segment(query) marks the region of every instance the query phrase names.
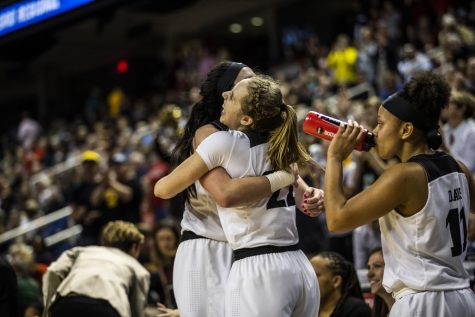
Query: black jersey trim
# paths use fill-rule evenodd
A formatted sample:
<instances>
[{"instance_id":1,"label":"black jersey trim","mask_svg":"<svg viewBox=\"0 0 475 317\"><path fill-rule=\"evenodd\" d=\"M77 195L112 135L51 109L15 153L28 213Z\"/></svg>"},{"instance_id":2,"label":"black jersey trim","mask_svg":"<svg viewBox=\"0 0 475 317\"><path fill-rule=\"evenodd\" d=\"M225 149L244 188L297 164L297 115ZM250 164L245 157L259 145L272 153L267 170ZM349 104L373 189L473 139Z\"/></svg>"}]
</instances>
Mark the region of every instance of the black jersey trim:
<instances>
[{"instance_id":1,"label":"black jersey trim","mask_svg":"<svg viewBox=\"0 0 475 317\"><path fill-rule=\"evenodd\" d=\"M275 253L279 253L291 251L295 251L299 250L298 245L282 246L278 246L266 245L258 247L250 248L246 248L238 249L233 251L233 262L249 257L258 255Z\"/></svg>"},{"instance_id":2,"label":"black jersey trim","mask_svg":"<svg viewBox=\"0 0 475 317\"><path fill-rule=\"evenodd\" d=\"M243 133L247 135L250 141L250 146L251 148L259 145L264 144L268 142L268 134L266 133L261 133L254 131L243 131Z\"/></svg>"},{"instance_id":3,"label":"black jersey trim","mask_svg":"<svg viewBox=\"0 0 475 317\"><path fill-rule=\"evenodd\" d=\"M210 124L214 126L214 127L220 131L228 131L228 127L220 122L220 121L217 120L210 123Z\"/></svg>"},{"instance_id":4,"label":"black jersey trim","mask_svg":"<svg viewBox=\"0 0 475 317\"><path fill-rule=\"evenodd\" d=\"M451 156L446 153L442 152L437 152L434 154L423 154L412 157L407 162L414 162L420 164L425 170L428 177L428 181L431 182L443 176L456 172L463 173L459 165L455 159Z\"/></svg>"}]
</instances>

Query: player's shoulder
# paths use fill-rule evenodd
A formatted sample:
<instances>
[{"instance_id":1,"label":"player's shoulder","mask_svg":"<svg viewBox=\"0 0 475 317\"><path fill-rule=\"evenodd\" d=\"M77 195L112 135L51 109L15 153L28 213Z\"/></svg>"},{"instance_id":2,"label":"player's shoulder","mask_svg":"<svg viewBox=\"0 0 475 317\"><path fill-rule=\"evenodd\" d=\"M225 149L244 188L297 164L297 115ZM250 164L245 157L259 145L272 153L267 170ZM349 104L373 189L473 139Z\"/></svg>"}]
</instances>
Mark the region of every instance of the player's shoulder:
<instances>
[{"instance_id":1,"label":"player's shoulder","mask_svg":"<svg viewBox=\"0 0 475 317\"><path fill-rule=\"evenodd\" d=\"M387 172L396 176L403 177L414 176L414 173L418 174L420 173L424 173L424 169L422 165L418 163L414 162L401 162L388 167Z\"/></svg>"},{"instance_id":2,"label":"player's shoulder","mask_svg":"<svg viewBox=\"0 0 475 317\"><path fill-rule=\"evenodd\" d=\"M401 162L393 165L387 168L385 172L380 176L381 180L389 181L392 186L396 186L396 188L400 188L401 190L408 189L415 187L422 186L427 182L426 177L426 173L423 166L417 163L413 162Z\"/></svg>"},{"instance_id":3,"label":"player's shoulder","mask_svg":"<svg viewBox=\"0 0 475 317\"><path fill-rule=\"evenodd\" d=\"M216 127L211 124L207 124L200 127L195 131L194 140L195 144L198 145L206 138L214 133L219 131Z\"/></svg>"}]
</instances>

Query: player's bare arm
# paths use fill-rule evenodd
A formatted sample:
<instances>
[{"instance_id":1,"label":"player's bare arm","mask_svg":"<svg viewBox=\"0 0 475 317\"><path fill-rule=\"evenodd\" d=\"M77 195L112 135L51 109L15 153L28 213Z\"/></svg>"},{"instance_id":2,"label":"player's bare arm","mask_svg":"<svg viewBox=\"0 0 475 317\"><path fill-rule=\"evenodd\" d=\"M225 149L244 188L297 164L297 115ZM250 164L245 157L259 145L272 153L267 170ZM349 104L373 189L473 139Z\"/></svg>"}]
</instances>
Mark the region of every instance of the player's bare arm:
<instances>
[{"instance_id":1,"label":"player's bare arm","mask_svg":"<svg viewBox=\"0 0 475 317\"><path fill-rule=\"evenodd\" d=\"M308 186L304 180L299 176L295 185L295 193L296 205L299 210L305 214L311 217L316 217L320 215L323 211L324 207L324 203L323 198L324 198L324 194L323 190Z\"/></svg>"},{"instance_id":2,"label":"player's bare arm","mask_svg":"<svg viewBox=\"0 0 475 317\"><path fill-rule=\"evenodd\" d=\"M171 173L157 181L154 187L154 195L163 199L170 199L190 186L203 175L208 172L208 167L200 156L196 153L194 153L173 170Z\"/></svg>"},{"instance_id":3,"label":"player's bare arm","mask_svg":"<svg viewBox=\"0 0 475 317\"><path fill-rule=\"evenodd\" d=\"M225 207L242 206L250 204L269 197L272 195L270 184L268 178L263 176L232 179L223 167L219 167L210 171L199 180L203 186L211 195L218 205ZM199 128L196 132L193 144L195 149L206 138L218 130L213 126L209 124Z\"/></svg>"},{"instance_id":4,"label":"player's bare arm","mask_svg":"<svg viewBox=\"0 0 475 317\"><path fill-rule=\"evenodd\" d=\"M422 208L427 198L427 184L422 181L426 179L424 169L416 163L405 163L394 165L385 172L367 189L350 199L346 198L343 192L342 179L342 167L343 161L352 151L357 141L362 135L362 129L357 123L351 124L345 129L341 127L329 147L327 159L327 166L325 178L325 207L327 219L327 225L330 231L345 231L350 230L383 216L392 210L396 210L404 216L410 216ZM412 194L418 191L418 195Z\"/></svg>"}]
</instances>

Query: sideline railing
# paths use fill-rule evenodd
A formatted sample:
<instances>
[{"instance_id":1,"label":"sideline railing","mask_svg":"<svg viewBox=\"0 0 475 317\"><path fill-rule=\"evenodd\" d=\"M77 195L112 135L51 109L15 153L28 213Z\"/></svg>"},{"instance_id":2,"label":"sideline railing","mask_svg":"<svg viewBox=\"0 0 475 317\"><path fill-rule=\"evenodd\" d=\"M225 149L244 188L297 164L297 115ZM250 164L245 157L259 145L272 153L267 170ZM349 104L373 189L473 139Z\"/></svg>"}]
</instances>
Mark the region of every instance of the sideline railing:
<instances>
[{"instance_id":1,"label":"sideline railing","mask_svg":"<svg viewBox=\"0 0 475 317\"><path fill-rule=\"evenodd\" d=\"M49 168L43 170L31 176L30 183L31 186L34 186L44 178L46 177L50 177L58 175L68 171L76 167L81 164L80 155L72 157Z\"/></svg>"},{"instance_id":2,"label":"sideline railing","mask_svg":"<svg viewBox=\"0 0 475 317\"><path fill-rule=\"evenodd\" d=\"M1 244L24 235L32 231L45 226L56 221L69 216L73 209L69 206L65 207L41 217L34 220L26 224L10 230L4 233L0 234L0 244ZM50 239L50 245L59 242L58 238ZM78 228L77 228L68 233L77 232ZM68 236L65 233L64 236ZM63 237L62 235L57 237ZM68 228L67 230L72 228Z\"/></svg>"}]
</instances>

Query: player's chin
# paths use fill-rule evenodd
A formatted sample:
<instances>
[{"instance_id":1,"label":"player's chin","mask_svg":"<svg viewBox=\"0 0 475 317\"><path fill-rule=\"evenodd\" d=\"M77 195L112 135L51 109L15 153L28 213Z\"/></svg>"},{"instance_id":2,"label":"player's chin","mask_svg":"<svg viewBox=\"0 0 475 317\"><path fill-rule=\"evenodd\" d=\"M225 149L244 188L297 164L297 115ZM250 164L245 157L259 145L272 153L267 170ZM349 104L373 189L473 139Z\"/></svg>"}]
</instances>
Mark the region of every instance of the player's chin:
<instances>
[{"instance_id":1,"label":"player's chin","mask_svg":"<svg viewBox=\"0 0 475 317\"><path fill-rule=\"evenodd\" d=\"M384 149L378 146L376 146L375 149L379 157L385 160L389 159L391 158L389 154L385 151L384 150Z\"/></svg>"},{"instance_id":2,"label":"player's chin","mask_svg":"<svg viewBox=\"0 0 475 317\"><path fill-rule=\"evenodd\" d=\"M227 125L225 124L227 124L226 121L224 113L222 112L220 117L219 119L220 123Z\"/></svg>"}]
</instances>

